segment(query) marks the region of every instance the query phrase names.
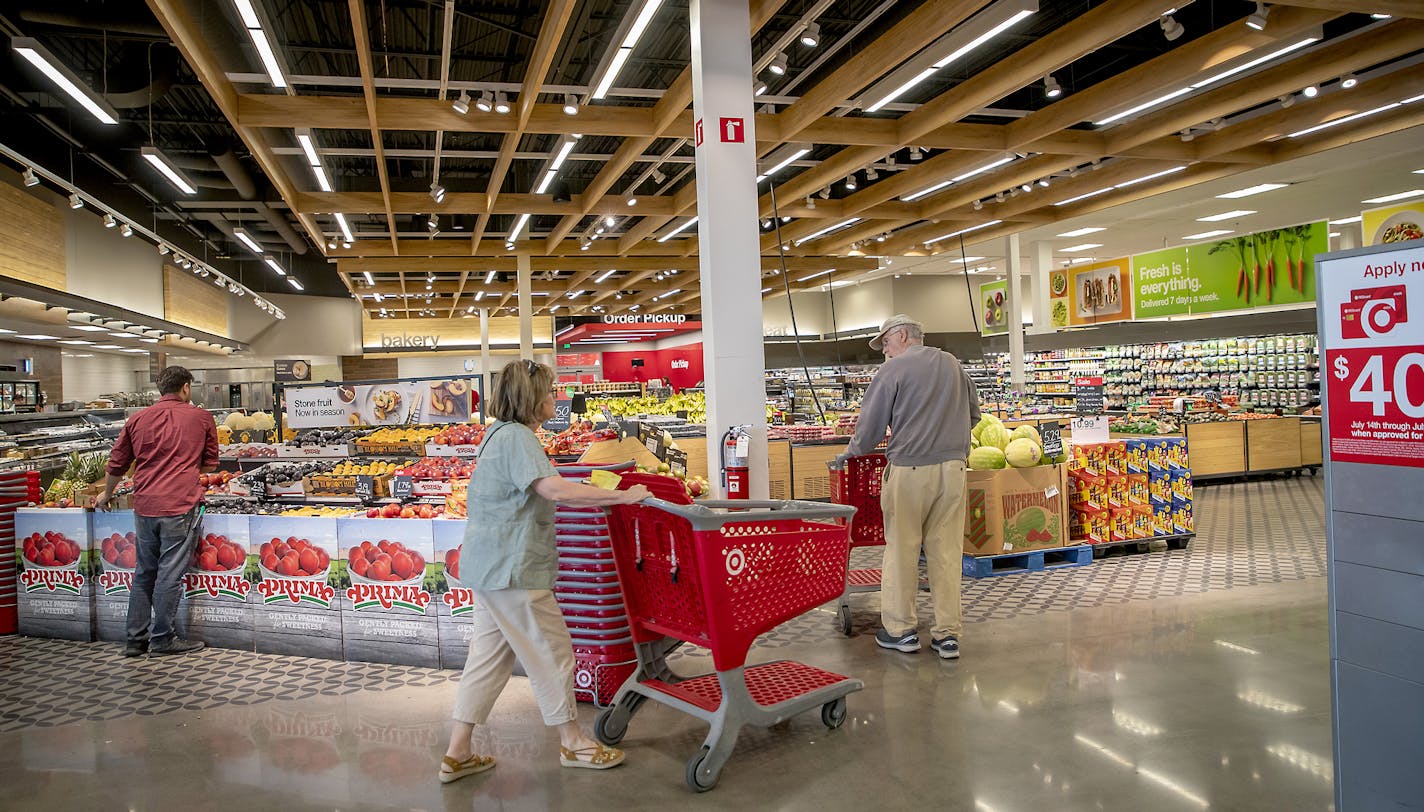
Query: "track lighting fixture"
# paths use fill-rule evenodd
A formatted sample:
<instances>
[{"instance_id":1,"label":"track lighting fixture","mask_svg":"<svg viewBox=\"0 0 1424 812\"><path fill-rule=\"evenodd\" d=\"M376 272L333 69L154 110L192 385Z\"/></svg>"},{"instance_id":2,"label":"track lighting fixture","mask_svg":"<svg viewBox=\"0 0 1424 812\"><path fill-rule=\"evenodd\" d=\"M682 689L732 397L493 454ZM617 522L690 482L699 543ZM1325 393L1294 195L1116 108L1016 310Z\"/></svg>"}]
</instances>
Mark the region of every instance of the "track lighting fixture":
<instances>
[{"instance_id":1,"label":"track lighting fixture","mask_svg":"<svg viewBox=\"0 0 1424 812\"><path fill-rule=\"evenodd\" d=\"M111 229L117 226L116 218L111 214L104 214L103 221L105 228Z\"/></svg>"},{"instance_id":2,"label":"track lighting fixture","mask_svg":"<svg viewBox=\"0 0 1424 812\"><path fill-rule=\"evenodd\" d=\"M866 181L873 181L878 179L878 174L877 170L873 167L869 167L866 171Z\"/></svg>"},{"instance_id":3,"label":"track lighting fixture","mask_svg":"<svg viewBox=\"0 0 1424 812\"><path fill-rule=\"evenodd\" d=\"M977 211L982 210L983 206L983 202L976 199L972 205L974 210Z\"/></svg>"},{"instance_id":4,"label":"track lighting fixture","mask_svg":"<svg viewBox=\"0 0 1424 812\"><path fill-rule=\"evenodd\" d=\"M801 44L806 47L813 48L819 44L820 36L820 28L818 23L813 21L808 24L803 30L800 37Z\"/></svg>"},{"instance_id":5,"label":"track lighting fixture","mask_svg":"<svg viewBox=\"0 0 1424 812\"><path fill-rule=\"evenodd\" d=\"M1318 86L1311 84L1313 85L1308 85L1302 90L1302 94L1307 98L1315 98L1319 92Z\"/></svg>"},{"instance_id":6,"label":"track lighting fixture","mask_svg":"<svg viewBox=\"0 0 1424 812\"><path fill-rule=\"evenodd\" d=\"M754 96L764 95L768 91L769 87L766 82L756 82L754 90Z\"/></svg>"},{"instance_id":7,"label":"track lighting fixture","mask_svg":"<svg viewBox=\"0 0 1424 812\"><path fill-rule=\"evenodd\" d=\"M1001 191L1001 192L996 193L995 198L996 203L1003 203L1005 199L1005 193Z\"/></svg>"},{"instance_id":8,"label":"track lighting fixture","mask_svg":"<svg viewBox=\"0 0 1424 812\"><path fill-rule=\"evenodd\" d=\"M1286 94L1279 97L1278 101L1282 108L1289 108L1295 103L1295 99L1293 95L1289 94Z\"/></svg>"},{"instance_id":9,"label":"track lighting fixture","mask_svg":"<svg viewBox=\"0 0 1424 812\"><path fill-rule=\"evenodd\" d=\"M857 188L856 177L854 173L852 173L845 179L844 186L847 191L855 191Z\"/></svg>"},{"instance_id":10,"label":"track lighting fixture","mask_svg":"<svg viewBox=\"0 0 1424 812\"><path fill-rule=\"evenodd\" d=\"M1163 32L1164 38L1168 41L1174 41L1182 36L1185 30L1184 26L1169 14L1162 17L1159 21Z\"/></svg>"},{"instance_id":11,"label":"track lighting fixture","mask_svg":"<svg viewBox=\"0 0 1424 812\"><path fill-rule=\"evenodd\" d=\"M818 193L821 199L829 199L831 195L831 190L829 186L822 188L819 193Z\"/></svg>"},{"instance_id":12,"label":"track lighting fixture","mask_svg":"<svg viewBox=\"0 0 1424 812\"><path fill-rule=\"evenodd\" d=\"M75 210L83 208L84 202L77 193L71 193L69 196L69 202L70 208Z\"/></svg>"},{"instance_id":13,"label":"track lighting fixture","mask_svg":"<svg viewBox=\"0 0 1424 812\"><path fill-rule=\"evenodd\" d=\"M1033 187L1031 183L1025 183L1020 186L1021 190L1026 193L1032 191Z\"/></svg>"},{"instance_id":14,"label":"track lighting fixture","mask_svg":"<svg viewBox=\"0 0 1424 812\"><path fill-rule=\"evenodd\" d=\"M477 109L481 112L490 112L493 108L494 102L492 94L488 91L481 91L481 92L475 103Z\"/></svg>"},{"instance_id":15,"label":"track lighting fixture","mask_svg":"<svg viewBox=\"0 0 1424 812\"><path fill-rule=\"evenodd\" d=\"M38 185L40 181L32 167L27 167L22 174L24 185L27 187L32 187Z\"/></svg>"},{"instance_id":16,"label":"track lighting fixture","mask_svg":"<svg viewBox=\"0 0 1424 812\"><path fill-rule=\"evenodd\" d=\"M432 235L439 231L439 224L438 215L432 213L427 220L427 229Z\"/></svg>"},{"instance_id":17,"label":"track lighting fixture","mask_svg":"<svg viewBox=\"0 0 1424 812\"><path fill-rule=\"evenodd\" d=\"M1051 183L1049 179L1045 177L1038 180L1037 183L1041 188L1048 188Z\"/></svg>"},{"instance_id":18,"label":"track lighting fixture","mask_svg":"<svg viewBox=\"0 0 1424 812\"><path fill-rule=\"evenodd\" d=\"M1352 88L1358 84L1358 78L1353 74L1345 74L1340 80L1340 85L1342 89L1348 89Z\"/></svg>"},{"instance_id":19,"label":"track lighting fixture","mask_svg":"<svg viewBox=\"0 0 1424 812\"><path fill-rule=\"evenodd\" d=\"M1194 132L1189 128L1181 131L1179 135L1181 141L1185 142L1189 142L1193 140L1195 136Z\"/></svg>"},{"instance_id":20,"label":"track lighting fixture","mask_svg":"<svg viewBox=\"0 0 1424 812\"><path fill-rule=\"evenodd\" d=\"M461 115L466 115L469 110L471 100L467 91L462 89L457 97L452 103L452 107L454 111Z\"/></svg>"},{"instance_id":21,"label":"track lighting fixture","mask_svg":"<svg viewBox=\"0 0 1424 812\"><path fill-rule=\"evenodd\" d=\"M579 100L577 95L573 94L565 94L562 109L565 115L572 116L576 116L579 112Z\"/></svg>"},{"instance_id":22,"label":"track lighting fixture","mask_svg":"<svg viewBox=\"0 0 1424 812\"><path fill-rule=\"evenodd\" d=\"M164 243L160 243L158 246L158 252L160 256L165 256L171 253L171 249L168 245Z\"/></svg>"},{"instance_id":23,"label":"track lighting fixture","mask_svg":"<svg viewBox=\"0 0 1424 812\"><path fill-rule=\"evenodd\" d=\"M121 236L126 238L132 236L134 232L132 227L129 223L124 223L120 229Z\"/></svg>"},{"instance_id":24,"label":"track lighting fixture","mask_svg":"<svg viewBox=\"0 0 1424 812\"><path fill-rule=\"evenodd\" d=\"M760 221L760 225L763 230L770 230L772 226L772 223L770 219L763 219Z\"/></svg>"},{"instance_id":25,"label":"track lighting fixture","mask_svg":"<svg viewBox=\"0 0 1424 812\"><path fill-rule=\"evenodd\" d=\"M501 91L495 95L494 111L499 114L504 115L509 113L511 109L509 101L505 93Z\"/></svg>"},{"instance_id":26,"label":"track lighting fixture","mask_svg":"<svg viewBox=\"0 0 1424 812\"><path fill-rule=\"evenodd\" d=\"M1062 89L1058 82L1052 75L1047 75L1044 80L1044 91L1047 98L1056 98L1062 94Z\"/></svg>"},{"instance_id":27,"label":"track lighting fixture","mask_svg":"<svg viewBox=\"0 0 1424 812\"><path fill-rule=\"evenodd\" d=\"M1246 20L1246 25L1254 30L1261 31L1265 30L1270 12L1269 8L1265 3L1257 1L1255 12L1248 16Z\"/></svg>"},{"instance_id":28,"label":"track lighting fixture","mask_svg":"<svg viewBox=\"0 0 1424 812\"><path fill-rule=\"evenodd\" d=\"M805 199L806 208L811 209L816 209L816 203L814 197L808 195Z\"/></svg>"},{"instance_id":29,"label":"track lighting fixture","mask_svg":"<svg viewBox=\"0 0 1424 812\"><path fill-rule=\"evenodd\" d=\"M785 75L788 65L788 59L785 53L778 53L768 65L768 69L773 75L780 76Z\"/></svg>"},{"instance_id":30,"label":"track lighting fixture","mask_svg":"<svg viewBox=\"0 0 1424 812\"><path fill-rule=\"evenodd\" d=\"M446 192L445 188L437 182L433 182L430 186L430 195L434 202L438 204L443 203Z\"/></svg>"},{"instance_id":31,"label":"track lighting fixture","mask_svg":"<svg viewBox=\"0 0 1424 812\"><path fill-rule=\"evenodd\" d=\"M916 146L911 146L909 149L909 157L912 162L919 162L922 158L921 148Z\"/></svg>"}]
</instances>

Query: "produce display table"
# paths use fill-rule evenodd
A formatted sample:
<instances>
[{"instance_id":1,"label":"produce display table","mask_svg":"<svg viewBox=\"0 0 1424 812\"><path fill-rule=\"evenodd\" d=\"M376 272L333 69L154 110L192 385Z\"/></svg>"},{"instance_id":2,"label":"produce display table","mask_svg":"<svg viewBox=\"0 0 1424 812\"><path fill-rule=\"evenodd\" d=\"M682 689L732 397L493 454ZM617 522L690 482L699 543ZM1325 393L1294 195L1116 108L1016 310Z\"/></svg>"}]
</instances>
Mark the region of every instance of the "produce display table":
<instances>
[{"instance_id":1,"label":"produce display table","mask_svg":"<svg viewBox=\"0 0 1424 812\"><path fill-rule=\"evenodd\" d=\"M1303 466L1315 468L1323 465L1323 444L1321 419L1317 417L1301 417L1300 424L1301 461Z\"/></svg>"},{"instance_id":2,"label":"produce display table","mask_svg":"<svg viewBox=\"0 0 1424 812\"><path fill-rule=\"evenodd\" d=\"M1248 472L1245 443L1246 421L1230 421L1226 422L1187 424L1185 428L1191 457L1193 475L1197 478L1239 475Z\"/></svg>"},{"instance_id":3,"label":"produce display table","mask_svg":"<svg viewBox=\"0 0 1424 812\"><path fill-rule=\"evenodd\" d=\"M1247 471L1253 473L1298 469L1302 466L1302 455L1300 421L1299 417L1278 417L1280 418L1244 421L1247 441Z\"/></svg>"}]
</instances>

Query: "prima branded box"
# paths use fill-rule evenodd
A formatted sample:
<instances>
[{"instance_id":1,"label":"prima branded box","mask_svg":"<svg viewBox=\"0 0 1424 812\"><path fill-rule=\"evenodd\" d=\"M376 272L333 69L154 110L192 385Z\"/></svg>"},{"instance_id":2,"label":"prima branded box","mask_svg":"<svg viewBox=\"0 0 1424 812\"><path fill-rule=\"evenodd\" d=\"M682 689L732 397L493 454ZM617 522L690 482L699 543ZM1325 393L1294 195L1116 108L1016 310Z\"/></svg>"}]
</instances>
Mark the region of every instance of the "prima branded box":
<instances>
[{"instance_id":1,"label":"prima branded box","mask_svg":"<svg viewBox=\"0 0 1424 812\"><path fill-rule=\"evenodd\" d=\"M348 584L339 596L345 660L379 662L429 667L439 666L437 611L434 600L437 576L434 555L432 520L368 518L337 519L338 557L348 576Z\"/></svg>"}]
</instances>

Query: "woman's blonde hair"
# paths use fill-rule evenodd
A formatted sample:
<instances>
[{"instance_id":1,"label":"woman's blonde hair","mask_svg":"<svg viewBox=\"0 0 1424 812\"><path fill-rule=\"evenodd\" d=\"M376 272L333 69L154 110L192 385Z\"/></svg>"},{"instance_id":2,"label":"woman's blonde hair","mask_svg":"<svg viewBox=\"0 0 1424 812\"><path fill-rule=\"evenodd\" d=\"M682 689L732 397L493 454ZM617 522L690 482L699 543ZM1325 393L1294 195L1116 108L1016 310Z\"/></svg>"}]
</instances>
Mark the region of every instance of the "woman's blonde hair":
<instances>
[{"instance_id":1,"label":"woman's blonde hair","mask_svg":"<svg viewBox=\"0 0 1424 812\"><path fill-rule=\"evenodd\" d=\"M489 403L490 414L500 420L528 425L539 422L539 410L542 403L552 390L555 377L553 370L547 366L527 360L520 360L507 365L500 372L497 385Z\"/></svg>"}]
</instances>

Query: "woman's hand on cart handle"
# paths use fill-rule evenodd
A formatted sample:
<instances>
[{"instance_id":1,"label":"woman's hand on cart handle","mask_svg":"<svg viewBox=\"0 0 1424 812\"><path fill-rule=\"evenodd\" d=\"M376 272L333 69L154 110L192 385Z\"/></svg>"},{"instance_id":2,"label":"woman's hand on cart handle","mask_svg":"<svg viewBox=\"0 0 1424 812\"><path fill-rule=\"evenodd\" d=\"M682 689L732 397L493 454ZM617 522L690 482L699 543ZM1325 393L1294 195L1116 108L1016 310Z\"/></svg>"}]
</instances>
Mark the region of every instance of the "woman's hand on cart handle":
<instances>
[{"instance_id":1,"label":"woman's hand on cart handle","mask_svg":"<svg viewBox=\"0 0 1424 812\"><path fill-rule=\"evenodd\" d=\"M652 497L651 491L644 485L638 484L619 492L625 497L621 504L636 504Z\"/></svg>"}]
</instances>

